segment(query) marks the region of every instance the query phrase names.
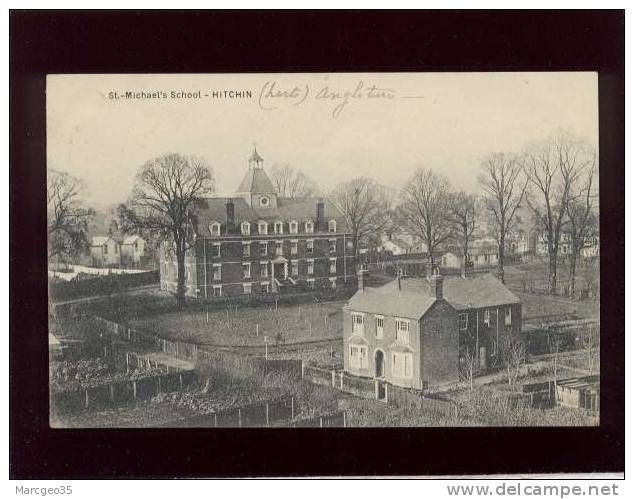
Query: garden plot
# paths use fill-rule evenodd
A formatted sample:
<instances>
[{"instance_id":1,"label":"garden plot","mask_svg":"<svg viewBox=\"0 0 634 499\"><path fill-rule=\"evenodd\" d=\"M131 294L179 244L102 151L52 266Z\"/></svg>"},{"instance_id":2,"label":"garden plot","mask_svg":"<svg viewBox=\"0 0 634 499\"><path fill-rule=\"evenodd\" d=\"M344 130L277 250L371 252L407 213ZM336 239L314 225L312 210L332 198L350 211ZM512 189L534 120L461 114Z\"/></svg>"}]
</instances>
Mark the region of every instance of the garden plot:
<instances>
[{"instance_id":1,"label":"garden plot","mask_svg":"<svg viewBox=\"0 0 634 499\"><path fill-rule=\"evenodd\" d=\"M222 310L198 311L183 311L149 316L130 320L129 326L173 340L195 343L201 346L263 346L266 342L270 345L279 345L342 338L342 307L345 302L329 302L325 303L251 307L230 306Z\"/></svg>"}]
</instances>

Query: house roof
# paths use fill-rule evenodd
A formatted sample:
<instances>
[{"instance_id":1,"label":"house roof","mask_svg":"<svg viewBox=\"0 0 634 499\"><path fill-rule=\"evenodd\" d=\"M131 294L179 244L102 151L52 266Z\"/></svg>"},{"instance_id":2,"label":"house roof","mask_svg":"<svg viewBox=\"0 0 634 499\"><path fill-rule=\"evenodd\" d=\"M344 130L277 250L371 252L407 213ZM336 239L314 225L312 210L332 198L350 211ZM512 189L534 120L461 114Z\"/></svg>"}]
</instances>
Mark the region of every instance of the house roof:
<instances>
[{"instance_id":1,"label":"house roof","mask_svg":"<svg viewBox=\"0 0 634 499\"><path fill-rule=\"evenodd\" d=\"M137 241L141 239L141 237L137 235L132 235L124 237L122 245L123 244L126 245L133 244Z\"/></svg>"},{"instance_id":2,"label":"house roof","mask_svg":"<svg viewBox=\"0 0 634 499\"><path fill-rule=\"evenodd\" d=\"M456 309L474 308L519 303L520 299L495 277L490 274L480 274L476 276L458 277L446 277L443 281L443 297ZM420 278L401 279L401 293L407 293L417 296L429 297L432 295L429 280ZM393 281L377 289L388 295L399 293L397 281Z\"/></svg>"},{"instance_id":3,"label":"house roof","mask_svg":"<svg viewBox=\"0 0 634 499\"><path fill-rule=\"evenodd\" d=\"M430 296L403 290L400 292L393 290L390 292L383 287L379 288L366 288L362 291L358 291L348 302L349 308L355 311L389 315L397 317L408 318L417 320L426 313L436 300Z\"/></svg>"},{"instance_id":4,"label":"house roof","mask_svg":"<svg viewBox=\"0 0 634 499\"><path fill-rule=\"evenodd\" d=\"M311 197L297 199L281 197L277 197L277 207L262 208L249 206L243 198L213 197L202 199L195 210L195 217L197 221L197 233L203 232L213 222L226 223L226 203L231 200L234 204L235 225L240 225L244 220L254 224L261 220L269 222L280 221L287 222L294 220L300 223L307 220L316 220L316 208L319 198ZM344 218L337 208L328 200L324 198L324 217L325 221L333 219L337 221L339 231L346 227Z\"/></svg>"},{"instance_id":5,"label":"house roof","mask_svg":"<svg viewBox=\"0 0 634 499\"><path fill-rule=\"evenodd\" d=\"M263 168L256 168L250 167L247 171L243 179L238 188L237 192L276 193L277 191ZM254 155L258 153L254 151Z\"/></svg>"},{"instance_id":6,"label":"house roof","mask_svg":"<svg viewBox=\"0 0 634 499\"><path fill-rule=\"evenodd\" d=\"M112 238L108 236L94 236L93 238L92 236L92 241L91 246L101 246L105 244L108 240L112 240Z\"/></svg>"}]
</instances>

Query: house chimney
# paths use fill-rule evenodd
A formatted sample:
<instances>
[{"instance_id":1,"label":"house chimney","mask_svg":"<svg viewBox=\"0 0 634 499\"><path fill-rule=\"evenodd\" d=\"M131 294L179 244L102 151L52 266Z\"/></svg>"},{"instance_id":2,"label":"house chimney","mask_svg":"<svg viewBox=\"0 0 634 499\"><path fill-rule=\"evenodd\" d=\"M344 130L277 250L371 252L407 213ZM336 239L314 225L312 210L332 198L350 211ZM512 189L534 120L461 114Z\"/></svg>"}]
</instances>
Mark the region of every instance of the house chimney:
<instances>
[{"instance_id":1,"label":"house chimney","mask_svg":"<svg viewBox=\"0 0 634 499\"><path fill-rule=\"evenodd\" d=\"M358 282L358 290L360 291L364 291L365 287L365 277L366 271L364 270L360 270L357 272Z\"/></svg>"},{"instance_id":2,"label":"house chimney","mask_svg":"<svg viewBox=\"0 0 634 499\"><path fill-rule=\"evenodd\" d=\"M443 298L443 278L440 274L435 274L431 279L431 288L432 294L437 301Z\"/></svg>"},{"instance_id":3,"label":"house chimney","mask_svg":"<svg viewBox=\"0 0 634 499\"><path fill-rule=\"evenodd\" d=\"M232 200L230 198L226 204L226 232L229 234L233 233L235 228L235 206Z\"/></svg>"},{"instance_id":4,"label":"house chimney","mask_svg":"<svg viewBox=\"0 0 634 499\"><path fill-rule=\"evenodd\" d=\"M324 203L323 199L318 199L318 201L316 207L316 230L319 231L322 229L322 225L324 220Z\"/></svg>"}]
</instances>

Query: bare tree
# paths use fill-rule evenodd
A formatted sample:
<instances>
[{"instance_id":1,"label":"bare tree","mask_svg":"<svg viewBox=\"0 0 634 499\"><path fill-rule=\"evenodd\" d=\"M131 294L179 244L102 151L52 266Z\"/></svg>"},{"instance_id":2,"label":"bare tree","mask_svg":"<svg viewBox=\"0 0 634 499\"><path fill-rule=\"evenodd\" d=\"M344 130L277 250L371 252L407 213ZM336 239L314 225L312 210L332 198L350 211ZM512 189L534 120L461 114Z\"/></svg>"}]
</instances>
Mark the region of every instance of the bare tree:
<instances>
[{"instance_id":1,"label":"bare tree","mask_svg":"<svg viewBox=\"0 0 634 499\"><path fill-rule=\"evenodd\" d=\"M419 169L409 181L404 189L400 209L403 219L410 230L419 237L427 247L429 264L434 264L434 254L442 244L451 237L451 225L447 219L447 213L449 209L449 183L443 176L435 173L429 169Z\"/></svg>"},{"instance_id":2,"label":"bare tree","mask_svg":"<svg viewBox=\"0 0 634 499\"><path fill-rule=\"evenodd\" d=\"M193 236L191 211L199 201L200 197L213 191L213 179L210 169L202 159L172 153L148 161L139 170L127 209L119 209L119 216L124 220L127 228L153 233L162 242L166 252L175 254L177 263L177 301L180 308L185 305L185 259L187 250L191 247Z\"/></svg>"},{"instance_id":3,"label":"bare tree","mask_svg":"<svg viewBox=\"0 0 634 499\"><path fill-rule=\"evenodd\" d=\"M547 332L548 351L549 353L547 360L547 371L550 376L550 380L552 384L552 390L549 390L549 398L552 392L556 393L556 387L558 376L560 354L562 347L562 339L560 333L555 328L551 327L551 322L542 322L542 326Z\"/></svg>"},{"instance_id":4,"label":"bare tree","mask_svg":"<svg viewBox=\"0 0 634 499\"><path fill-rule=\"evenodd\" d=\"M484 206L490 214L498 247L498 277L504 284L504 270L506 238L516 222L517 218L517 211L521 204L527 188L528 179L522 177L522 166L514 155L503 153L495 153L486 158L482 164L483 173L479 177L479 182L484 192Z\"/></svg>"},{"instance_id":5,"label":"bare tree","mask_svg":"<svg viewBox=\"0 0 634 499\"><path fill-rule=\"evenodd\" d=\"M474 195L465 193L464 190L450 195L449 209L447 217L449 221L453 226L455 240L462 246L463 266L466 270L469 265L469 251L476 225L476 198Z\"/></svg>"},{"instance_id":6,"label":"bare tree","mask_svg":"<svg viewBox=\"0 0 634 499\"><path fill-rule=\"evenodd\" d=\"M82 185L80 180L65 172L54 170L49 170L47 180L47 219L48 259L62 259L79 255L88 249L88 223L94 214L94 210L84 207L81 199Z\"/></svg>"},{"instance_id":7,"label":"bare tree","mask_svg":"<svg viewBox=\"0 0 634 499\"><path fill-rule=\"evenodd\" d=\"M359 244L373 234L380 234L389 222L389 200L384 188L373 180L365 177L360 177L344 183L336 187L330 195L330 199L343 214L352 236L353 252L356 258L358 254Z\"/></svg>"},{"instance_id":8,"label":"bare tree","mask_svg":"<svg viewBox=\"0 0 634 499\"><path fill-rule=\"evenodd\" d=\"M578 192L573 194L566 207L567 219L570 234L571 250L569 262L570 294L574 298L576 291L576 278L577 262L582 249L586 247L598 224L595 215L595 205L594 201L596 194L593 190L593 183L596 172L596 161L594 156L585 173L582 177L582 185Z\"/></svg>"},{"instance_id":9,"label":"bare tree","mask_svg":"<svg viewBox=\"0 0 634 499\"><path fill-rule=\"evenodd\" d=\"M526 358L526 353L524 341L509 328L505 332L500 346L502 359L506 370L508 383L514 391L520 370Z\"/></svg>"},{"instance_id":10,"label":"bare tree","mask_svg":"<svg viewBox=\"0 0 634 499\"><path fill-rule=\"evenodd\" d=\"M573 187L584 169L590 164L591 159L587 153L587 149L582 142L568 135L562 134L533 145L526 151L523 157L524 168L535 194L528 197L529 205L534 213L539 230L545 235L549 257L549 288L551 294L556 294L559 247L564 226L567 207L574 195Z\"/></svg>"},{"instance_id":11,"label":"bare tree","mask_svg":"<svg viewBox=\"0 0 634 499\"><path fill-rule=\"evenodd\" d=\"M599 346L599 329L598 325L592 325L583 333L582 340L582 344L586 359L587 365L587 369L591 375L596 369L597 360L599 359L599 354L598 350Z\"/></svg>"},{"instance_id":12,"label":"bare tree","mask_svg":"<svg viewBox=\"0 0 634 499\"><path fill-rule=\"evenodd\" d=\"M287 164L274 164L271 169L271 175L273 183L276 188L279 195L284 197L295 198L307 197L318 193L318 189L315 181L302 172L293 168Z\"/></svg>"},{"instance_id":13,"label":"bare tree","mask_svg":"<svg viewBox=\"0 0 634 499\"><path fill-rule=\"evenodd\" d=\"M473 391L473 380L477 366L477 362L478 360L475 351L467 347L464 353L462 360L462 376L469 384L470 391Z\"/></svg>"}]
</instances>

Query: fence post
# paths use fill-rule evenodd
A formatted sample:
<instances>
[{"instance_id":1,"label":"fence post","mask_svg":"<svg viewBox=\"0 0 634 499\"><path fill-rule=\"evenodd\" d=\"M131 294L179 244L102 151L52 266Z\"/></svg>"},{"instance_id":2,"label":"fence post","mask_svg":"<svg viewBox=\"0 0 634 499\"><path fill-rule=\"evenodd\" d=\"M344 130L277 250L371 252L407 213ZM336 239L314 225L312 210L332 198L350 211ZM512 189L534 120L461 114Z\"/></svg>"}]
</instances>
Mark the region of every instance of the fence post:
<instances>
[{"instance_id":1,"label":"fence post","mask_svg":"<svg viewBox=\"0 0 634 499\"><path fill-rule=\"evenodd\" d=\"M182 390L183 388L183 381L182 374L179 374L180 389Z\"/></svg>"},{"instance_id":2,"label":"fence post","mask_svg":"<svg viewBox=\"0 0 634 499\"><path fill-rule=\"evenodd\" d=\"M241 427L242 427L242 423L241 410L242 409L238 408L238 426Z\"/></svg>"},{"instance_id":3,"label":"fence post","mask_svg":"<svg viewBox=\"0 0 634 499\"><path fill-rule=\"evenodd\" d=\"M343 372L344 371L340 372L340 389L343 390Z\"/></svg>"},{"instance_id":4,"label":"fence post","mask_svg":"<svg viewBox=\"0 0 634 499\"><path fill-rule=\"evenodd\" d=\"M346 425L346 413L344 410L343 415L343 426L345 429Z\"/></svg>"},{"instance_id":5,"label":"fence post","mask_svg":"<svg viewBox=\"0 0 634 499\"><path fill-rule=\"evenodd\" d=\"M85 390L85 408L88 408L89 406L89 391L87 387Z\"/></svg>"},{"instance_id":6,"label":"fence post","mask_svg":"<svg viewBox=\"0 0 634 499\"><path fill-rule=\"evenodd\" d=\"M217 414L218 413L214 412L214 428L217 428Z\"/></svg>"},{"instance_id":7,"label":"fence post","mask_svg":"<svg viewBox=\"0 0 634 499\"><path fill-rule=\"evenodd\" d=\"M157 378L157 395L161 393L161 377L160 374Z\"/></svg>"},{"instance_id":8,"label":"fence post","mask_svg":"<svg viewBox=\"0 0 634 499\"><path fill-rule=\"evenodd\" d=\"M323 426L322 418L320 415L319 422L319 427L322 428Z\"/></svg>"},{"instance_id":9,"label":"fence post","mask_svg":"<svg viewBox=\"0 0 634 499\"><path fill-rule=\"evenodd\" d=\"M114 385L112 384L110 384L110 401L113 402L114 402Z\"/></svg>"},{"instance_id":10,"label":"fence post","mask_svg":"<svg viewBox=\"0 0 634 499\"><path fill-rule=\"evenodd\" d=\"M137 397L137 384L135 379L133 382L133 398L136 399Z\"/></svg>"},{"instance_id":11,"label":"fence post","mask_svg":"<svg viewBox=\"0 0 634 499\"><path fill-rule=\"evenodd\" d=\"M294 398L295 397L291 396L291 419L295 418L294 417Z\"/></svg>"},{"instance_id":12,"label":"fence post","mask_svg":"<svg viewBox=\"0 0 634 499\"><path fill-rule=\"evenodd\" d=\"M267 402L266 401L265 410L266 426L269 426L269 403Z\"/></svg>"},{"instance_id":13,"label":"fence post","mask_svg":"<svg viewBox=\"0 0 634 499\"><path fill-rule=\"evenodd\" d=\"M378 380L375 380L375 399L378 400L379 400L379 384Z\"/></svg>"},{"instance_id":14,"label":"fence post","mask_svg":"<svg viewBox=\"0 0 634 499\"><path fill-rule=\"evenodd\" d=\"M126 352L126 374L129 374L129 354L130 353Z\"/></svg>"},{"instance_id":15,"label":"fence post","mask_svg":"<svg viewBox=\"0 0 634 499\"><path fill-rule=\"evenodd\" d=\"M301 377L303 380L304 376L304 362L302 358L301 363Z\"/></svg>"},{"instance_id":16,"label":"fence post","mask_svg":"<svg viewBox=\"0 0 634 499\"><path fill-rule=\"evenodd\" d=\"M336 387L336 383L335 379L336 374L334 368L331 372L332 382L332 387Z\"/></svg>"}]
</instances>

